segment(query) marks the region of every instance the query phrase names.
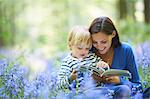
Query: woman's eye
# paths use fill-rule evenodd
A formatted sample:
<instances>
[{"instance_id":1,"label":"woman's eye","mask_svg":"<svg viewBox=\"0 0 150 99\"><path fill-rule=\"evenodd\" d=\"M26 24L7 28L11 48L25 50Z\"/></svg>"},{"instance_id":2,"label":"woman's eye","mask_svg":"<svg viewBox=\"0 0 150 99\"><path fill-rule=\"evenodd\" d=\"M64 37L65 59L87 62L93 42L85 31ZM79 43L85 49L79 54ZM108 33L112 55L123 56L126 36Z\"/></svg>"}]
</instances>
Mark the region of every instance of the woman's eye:
<instances>
[{"instance_id":1,"label":"woman's eye","mask_svg":"<svg viewBox=\"0 0 150 99\"><path fill-rule=\"evenodd\" d=\"M103 45L104 44L108 41L102 41Z\"/></svg>"}]
</instances>

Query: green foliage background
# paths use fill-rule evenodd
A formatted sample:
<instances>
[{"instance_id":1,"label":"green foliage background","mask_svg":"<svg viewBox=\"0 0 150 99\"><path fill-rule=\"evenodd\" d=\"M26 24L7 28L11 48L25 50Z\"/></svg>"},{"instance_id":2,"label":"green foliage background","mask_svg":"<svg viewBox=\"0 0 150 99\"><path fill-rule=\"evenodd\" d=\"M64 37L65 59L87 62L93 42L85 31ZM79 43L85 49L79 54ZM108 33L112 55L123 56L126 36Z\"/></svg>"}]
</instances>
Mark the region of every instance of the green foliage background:
<instances>
[{"instance_id":1,"label":"green foliage background","mask_svg":"<svg viewBox=\"0 0 150 99\"><path fill-rule=\"evenodd\" d=\"M105 0L101 1L97 0L35 0L37 1L29 0L0 0L0 47L4 47L17 49L22 50L28 50L32 52L37 51L47 57L55 56L58 53L67 51L67 35L69 31L73 26L78 25L84 25L89 26L93 19L99 16L107 16L111 18L115 24L119 32L121 40L129 42L134 45L149 40L150 30L150 25L144 23L144 20L138 21L142 17L136 17L137 21L132 17L133 13L130 11L127 19L121 20L119 19L118 6L118 0ZM142 0L127 0L127 4L129 4L129 8L132 7L132 3L137 2L142 3Z\"/></svg>"},{"instance_id":2,"label":"green foliage background","mask_svg":"<svg viewBox=\"0 0 150 99\"><path fill-rule=\"evenodd\" d=\"M144 24L144 16L136 16L136 20L133 16L133 12L131 3L138 2L142 5L143 0L126 0L128 5L128 9L129 13L127 19L119 19L119 14L117 2L120 0L0 0L0 49L15 49L21 52L28 52L32 54L38 54L41 58L45 59L54 58L56 65L59 66L60 58L64 52L68 51L67 46L67 35L71 28L76 25L84 25L89 26L93 19L100 16L107 16L111 18L119 32L120 37L121 41L125 41L130 43L135 46L145 41L150 41L150 24ZM141 73L143 70L138 71ZM143 8L138 8L141 9Z\"/></svg>"}]
</instances>

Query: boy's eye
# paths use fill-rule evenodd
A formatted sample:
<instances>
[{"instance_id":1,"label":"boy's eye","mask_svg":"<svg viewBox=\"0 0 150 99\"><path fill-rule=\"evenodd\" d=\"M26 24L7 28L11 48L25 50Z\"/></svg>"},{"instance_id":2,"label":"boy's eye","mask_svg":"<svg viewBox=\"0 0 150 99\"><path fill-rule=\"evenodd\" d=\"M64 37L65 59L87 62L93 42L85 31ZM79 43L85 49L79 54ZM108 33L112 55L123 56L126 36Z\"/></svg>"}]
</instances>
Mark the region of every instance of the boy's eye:
<instances>
[{"instance_id":1,"label":"boy's eye","mask_svg":"<svg viewBox=\"0 0 150 99\"><path fill-rule=\"evenodd\" d=\"M83 48L81 47L76 47L80 50Z\"/></svg>"},{"instance_id":2,"label":"boy's eye","mask_svg":"<svg viewBox=\"0 0 150 99\"><path fill-rule=\"evenodd\" d=\"M86 48L86 50L89 50L91 48Z\"/></svg>"},{"instance_id":3,"label":"boy's eye","mask_svg":"<svg viewBox=\"0 0 150 99\"><path fill-rule=\"evenodd\" d=\"M80 50L82 50L84 48L82 47L76 47ZM84 49L89 50L91 48L86 48Z\"/></svg>"},{"instance_id":4,"label":"boy's eye","mask_svg":"<svg viewBox=\"0 0 150 99\"><path fill-rule=\"evenodd\" d=\"M99 44L97 42L93 42L94 45Z\"/></svg>"}]
</instances>

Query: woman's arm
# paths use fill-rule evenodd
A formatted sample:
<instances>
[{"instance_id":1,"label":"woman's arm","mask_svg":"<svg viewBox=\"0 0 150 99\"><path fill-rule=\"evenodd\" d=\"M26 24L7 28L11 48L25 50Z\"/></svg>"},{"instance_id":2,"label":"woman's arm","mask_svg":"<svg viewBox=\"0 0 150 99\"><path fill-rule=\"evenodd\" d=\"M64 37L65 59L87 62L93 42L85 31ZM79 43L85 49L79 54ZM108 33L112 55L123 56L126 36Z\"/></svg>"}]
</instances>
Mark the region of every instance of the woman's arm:
<instances>
[{"instance_id":1,"label":"woman's arm","mask_svg":"<svg viewBox=\"0 0 150 99\"><path fill-rule=\"evenodd\" d=\"M93 78L97 83L114 83L117 84L120 83L120 77L119 76L101 77L96 75L96 74L91 75L93 76ZM101 60L101 58L97 56L96 54L94 56L96 58L96 61L93 61L94 64L96 62L97 64L96 64L97 66L96 67L104 67L105 68L105 67L108 67L108 64L106 65L106 64L104 64L105 62L103 63L103 61ZM103 66L100 66L103 65ZM99 62L100 62L100 63ZM102 62L102 63L101 62ZM102 64L103 63L103 64Z\"/></svg>"},{"instance_id":2,"label":"woman's arm","mask_svg":"<svg viewBox=\"0 0 150 99\"><path fill-rule=\"evenodd\" d=\"M139 83L140 81L139 75L138 72L137 65L135 59L134 54L131 47L128 47L128 49L126 53L127 56L126 59L127 66L126 64L126 69L130 71L128 72L130 72L132 76L130 80L131 82L135 83Z\"/></svg>"}]
</instances>

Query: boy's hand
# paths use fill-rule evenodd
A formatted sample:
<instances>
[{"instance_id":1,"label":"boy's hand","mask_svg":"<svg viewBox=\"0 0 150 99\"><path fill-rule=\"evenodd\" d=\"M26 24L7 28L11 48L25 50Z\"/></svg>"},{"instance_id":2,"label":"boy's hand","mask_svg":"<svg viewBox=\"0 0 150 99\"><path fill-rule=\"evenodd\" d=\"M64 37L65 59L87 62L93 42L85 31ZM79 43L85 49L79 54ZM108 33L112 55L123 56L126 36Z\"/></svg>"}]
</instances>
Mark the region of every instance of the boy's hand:
<instances>
[{"instance_id":1,"label":"boy's hand","mask_svg":"<svg viewBox=\"0 0 150 99\"><path fill-rule=\"evenodd\" d=\"M104 61L100 61L98 62L96 67L100 68L104 68L109 69L109 65L105 62Z\"/></svg>"},{"instance_id":2,"label":"boy's hand","mask_svg":"<svg viewBox=\"0 0 150 99\"><path fill-rule=\"evenodd\" d=\"M77 76L77 70L73 70L70 76L71 80L76 80Z\"/></svg>"}]
</instances>

